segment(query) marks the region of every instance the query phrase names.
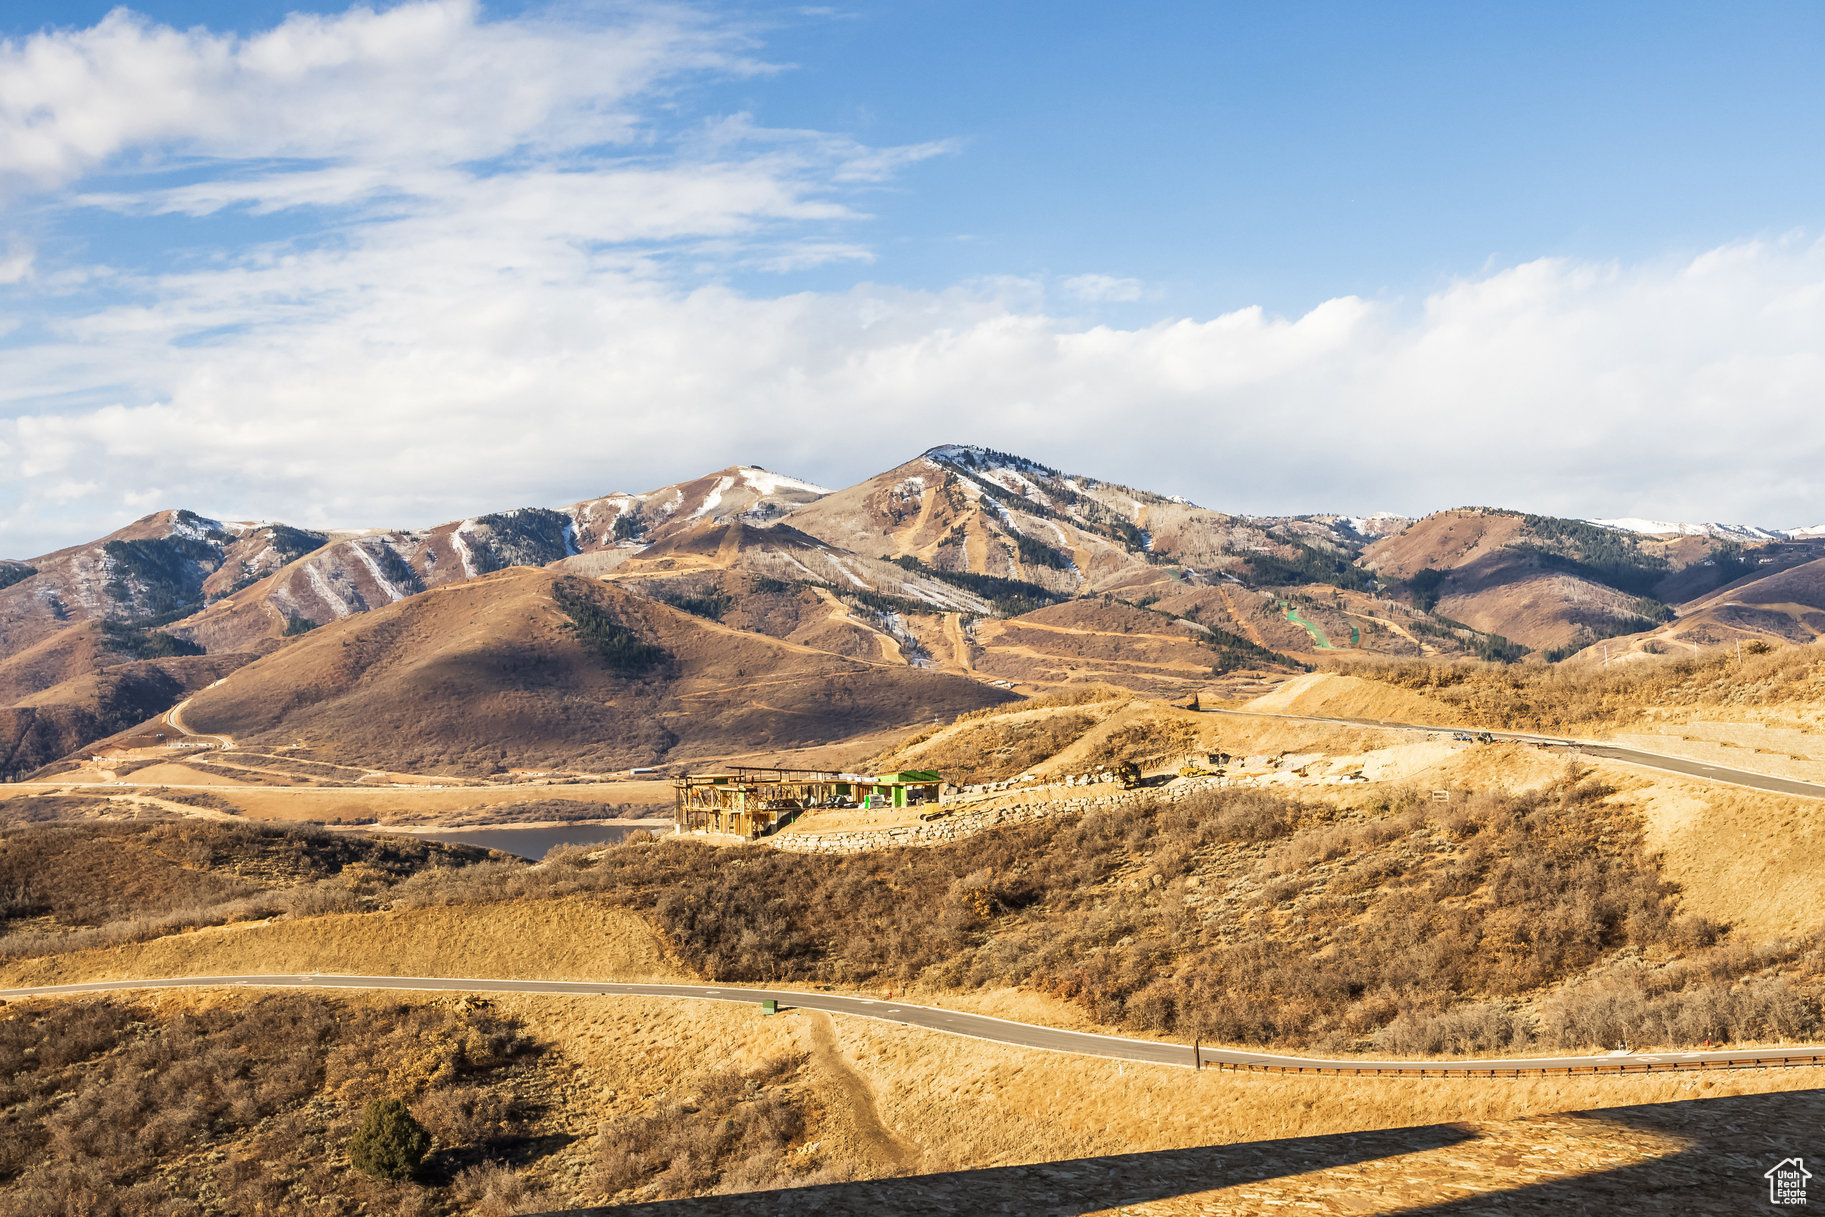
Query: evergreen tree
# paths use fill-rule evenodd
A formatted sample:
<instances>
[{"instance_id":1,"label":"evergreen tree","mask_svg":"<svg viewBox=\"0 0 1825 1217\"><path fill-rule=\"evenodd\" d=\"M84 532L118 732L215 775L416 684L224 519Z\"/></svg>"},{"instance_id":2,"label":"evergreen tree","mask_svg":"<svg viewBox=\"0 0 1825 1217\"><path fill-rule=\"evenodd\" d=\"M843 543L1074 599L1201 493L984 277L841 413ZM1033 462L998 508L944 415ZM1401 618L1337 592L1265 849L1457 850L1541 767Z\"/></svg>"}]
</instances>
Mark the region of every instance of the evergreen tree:
<instances>
[{"instance_id":1,"label":"evergreen tree","mask_svg":"<svg viewBox=\"0 0 1825 1217\"><path fill-rule=\"evenodd\" d=\"M348 1144L349 1160L356 1169L373 1177L400 1180L411 1177L430 1147L430 1135L414 1117L403 1100L395 1097L373 1099L367 1107L362 1124Z\"/></svg>"}]
</instances>

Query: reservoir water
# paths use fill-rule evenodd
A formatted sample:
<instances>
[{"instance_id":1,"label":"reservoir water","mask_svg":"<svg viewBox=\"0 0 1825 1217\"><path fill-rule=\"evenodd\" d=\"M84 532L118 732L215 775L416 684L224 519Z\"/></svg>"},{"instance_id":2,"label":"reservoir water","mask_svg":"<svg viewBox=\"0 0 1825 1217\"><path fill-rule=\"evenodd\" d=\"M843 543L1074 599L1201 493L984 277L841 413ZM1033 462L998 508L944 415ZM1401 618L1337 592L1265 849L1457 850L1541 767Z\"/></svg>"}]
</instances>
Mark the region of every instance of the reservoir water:
<instances>
[{"instance_id":1,"label":"reservoir water","mask_svg":"<svg viewBox=\"0 0 1825 1217\"><path fill-rule=\"evenodd\" d=\"M506 827L492 828L480 827L433 833L414 833L410 835L447 844L463 844L498 850L534 860L541 860L553 849L562 845L594 845L618 842L631 833L651 830L623 825L576 825L559 827L521 828ZM660 831L671 831L670 820L656 821L653 826Z\"/></svg>"}]
</instances>

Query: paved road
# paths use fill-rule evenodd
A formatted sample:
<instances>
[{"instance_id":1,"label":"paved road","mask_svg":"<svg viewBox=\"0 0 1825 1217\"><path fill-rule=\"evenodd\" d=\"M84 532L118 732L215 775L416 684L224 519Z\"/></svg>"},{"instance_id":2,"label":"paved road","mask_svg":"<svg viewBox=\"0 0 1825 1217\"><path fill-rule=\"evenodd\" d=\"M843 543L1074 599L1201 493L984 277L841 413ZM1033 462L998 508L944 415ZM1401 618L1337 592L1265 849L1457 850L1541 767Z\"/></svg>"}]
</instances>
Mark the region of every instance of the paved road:
<instances>
[{"instance_id":1,"label":"paved road","mask_svg":"<svg viewBox=\"0 0 1825 1217\"><path fill-rule=\"evenodd\" d=\"M826 993L733 986L313 974L216 976L98 982L0 990L0 1000L150 989L239 987L416 990L523 994L622 995L702 999L757 1004L770 998L782 1006L852 1015L1020 1047L1190 1068L1194 1060L1193 1046L1060 1029L908 1003ZM1674 1053L1489 1059L1382 1061L1298 1057L1203 1047L1198 1054L1206 1067L1257 1072L1406 1076L1500 1076L1614 1073L1825 1065L1825 1045Z\"/></svg>"},{"instance_id":2,"label":"paved road","mask_svg":"<svg viewBox=\"0 0 1825 1217\"><path fill-rule=\"evenodd\" d=\"M1825 785L1699 762L1591 740L1502 731L1486 732L1497 740L1564 748L1589 755L1625 762L1679 775L1782 794L1825 799ZM1484 728L1417 724L1389 720L1311 716L1255 711L1208 709L1204 713L1248 717L1262 717L1294 721L1433 733L1448 732L1484 733Z\"/></svg>"}]
</instances>

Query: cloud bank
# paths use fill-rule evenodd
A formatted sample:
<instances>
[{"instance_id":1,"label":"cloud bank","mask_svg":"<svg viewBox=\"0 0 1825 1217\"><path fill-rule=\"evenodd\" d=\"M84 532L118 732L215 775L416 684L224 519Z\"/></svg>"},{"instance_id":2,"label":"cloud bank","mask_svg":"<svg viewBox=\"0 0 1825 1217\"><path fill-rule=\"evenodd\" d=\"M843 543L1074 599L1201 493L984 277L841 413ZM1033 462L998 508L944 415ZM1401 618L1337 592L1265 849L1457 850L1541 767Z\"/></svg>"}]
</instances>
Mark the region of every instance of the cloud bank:
<instances>
[{"instance_id":1,"label":"cloud bank","mask_svg":"<svg viewBox=\"0 0 1825 1217\"><path fill-rule=\"evenodd\" d=\"M453 0L289 20L252 39L171 29L121 11L96 25L0 46L0 332L10 373L0 385L0 555L24 556L95 535L159 505L320 525L406 525L653 484L745 461L840 485L942 442L979 442L1241 512L1424 510L1475 502L1581 515L1744 520L1779 527L1823 522L1825 246L1811 238L1762 239L1640 266L1543 259L1463 278L1411 299L1331 299L1295 318L1250 310L1122 327L1099 323L1098 306L1145 302L1148 286L1098 269L1041 282L992 278L921 293L860 280L871 256L867 196L946 144L877 149L836 133L768 129L752 116L693 110L694 82L771 73L752 37L691 10L651 7L600 20L549 13L495 22ZM54 259L19 228L28 213L106 226L139 254L101 263L65 241ZM849 290L772 294L729 285L760 272L846 263L862 268ZM204 255L169 256L130 237L178 221L225 233Z\"/></svg>"}]
</instances>

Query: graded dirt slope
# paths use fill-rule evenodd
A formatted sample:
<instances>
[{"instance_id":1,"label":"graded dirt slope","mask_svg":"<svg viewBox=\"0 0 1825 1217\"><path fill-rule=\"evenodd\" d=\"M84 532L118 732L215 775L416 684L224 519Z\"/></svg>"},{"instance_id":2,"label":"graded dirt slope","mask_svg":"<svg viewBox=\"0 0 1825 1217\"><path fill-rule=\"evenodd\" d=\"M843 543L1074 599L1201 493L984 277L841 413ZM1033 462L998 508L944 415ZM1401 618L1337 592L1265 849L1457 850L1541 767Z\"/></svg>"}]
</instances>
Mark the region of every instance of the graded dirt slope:
<instances>
[{"instance_id":1,"label":"graded dirt slope","mask_svg":"<svg viewBox=\"0 0 1825 1217\"><path fill-rule=\"evenodd\" d=\"M1005 620L986 620L975 623L972 656L976 670L1002 679L1043 686L1075 682L1100 681L1155 695L1185 694L1212 685L1217 655L1200 641L1203 636L1194 626L1117 601L1074 600Z\"/></svg>"},{"instance_id":2,"label":"graded dirt slope","mask_svg":"<svg viewBox=\"0 0 1825 1217\"><path fill-rule=\"evenodd\" d=\"M977 682L894 664L847 658L736 630L605 584L524 568L460 583L318 629L200 693L185 708L188 727L254 745L303 743L315 759L400 770L484 773L508 767L618 769L663 760L831 740L995 704L1011 696ZM584 643L553 595L560 579L636 647L660 647L644 670L616 670Z\"/></svg>"},{"instance_id":3,"label":"graded dirt slope","mask_svg":"<svg viewBox=\"0 0 1825 1217\"><path fill-rule=\"evenodd\" d=\"M1349 675L1319 672L1296 676L1270 692L1247 702L1237 708L1257 712L1332 718L1367 718L1400 722L1454 725L1453 707L1402 688Z\"/></svg>"}]
</instances>

